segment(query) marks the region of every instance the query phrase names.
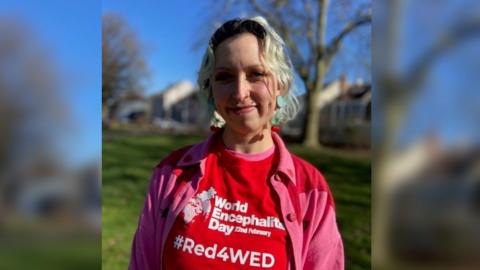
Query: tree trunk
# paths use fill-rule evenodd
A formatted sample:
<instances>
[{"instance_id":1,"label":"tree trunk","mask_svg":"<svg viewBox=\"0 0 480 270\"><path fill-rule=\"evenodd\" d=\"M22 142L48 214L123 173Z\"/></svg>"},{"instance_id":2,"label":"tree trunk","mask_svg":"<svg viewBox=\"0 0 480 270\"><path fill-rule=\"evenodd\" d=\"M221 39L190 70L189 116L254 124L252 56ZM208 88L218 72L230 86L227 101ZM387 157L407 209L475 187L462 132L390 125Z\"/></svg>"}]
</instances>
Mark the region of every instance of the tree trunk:
<instances>
[{"instance_id":1,"label":"tree trunk","mask_svg":"<svg viewBox=\"0 0 480 270\"><path fill-rule=\"evenodd\" d=\"M102 127L105 128L109 128L110 120L109 108L108 108L107 104L104 104L107 102L103 102L102 107Z\"/></svg>"},{"instance_id":2,"label":"tree trunk","mask_svg":"<svg viewBox=\"0 0 480 270\"><path fill-rule=\"evenodd\" d=\"M316 75L314 83L310 84L306 84L308 92L306 96L306 100L307 112L305 122L305 134L303 142L304 146L317 148L320 147L319 137L320 113L321 108L319 107L318 100L320 94L323 89L323 80L329 65L329 60L325 59L317 62L317 66Z\"/></svg>"},{"instance_id":3,"label":"tree trunk","mask_svg":"<svg viewBox=\"0 0 480 270\"><path fill-rule=\"evenodd\" d=\"M320 91L312 91L307 94L307 98L306 103L308 104L305 122L305 137L303 143L305 146L317 148L320 146L319 141L319 119L320 121L319 109L316 103Z\"/></svg>"}]
</instances>

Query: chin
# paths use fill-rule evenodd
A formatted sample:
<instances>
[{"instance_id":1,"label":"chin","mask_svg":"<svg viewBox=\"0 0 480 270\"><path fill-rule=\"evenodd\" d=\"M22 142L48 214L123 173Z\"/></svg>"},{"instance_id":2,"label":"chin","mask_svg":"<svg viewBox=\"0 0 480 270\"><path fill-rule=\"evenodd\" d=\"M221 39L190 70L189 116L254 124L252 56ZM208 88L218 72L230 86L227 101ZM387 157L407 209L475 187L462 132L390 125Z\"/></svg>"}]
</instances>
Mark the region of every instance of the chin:
<instances>
[{"instance_id":1,"label":"chin","mask_svg":"<svg viewBox=\"0 0 480 270\"><path fill-rule=\"evenodd\" d=\"M267 125L263 125L255 123L245 123L239 124L237 123L233 125L228 125L228 122L227 125L232 131L236 133L248 135L247 134L259 133L266 129L265 126Z\"/></svg>"}]
</instances>

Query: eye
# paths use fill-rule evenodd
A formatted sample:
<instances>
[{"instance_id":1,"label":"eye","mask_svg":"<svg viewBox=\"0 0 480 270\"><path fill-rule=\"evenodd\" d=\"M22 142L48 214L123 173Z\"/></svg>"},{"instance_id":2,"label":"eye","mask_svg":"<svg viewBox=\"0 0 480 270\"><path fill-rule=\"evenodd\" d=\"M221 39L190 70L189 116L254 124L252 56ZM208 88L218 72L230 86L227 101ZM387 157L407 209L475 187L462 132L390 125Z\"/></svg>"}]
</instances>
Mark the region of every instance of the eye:
<instances>
[{"instance_id":1,"label":"eye","mask_svg":"<svg viewBox=\"0 0 480 270\"><path fill-rule=\"evenodd\" d=\"M267 73L263 71L252 71L250 75L250 77L254 78L255 79L262 79L267 76Z\"/></svg>"},{"instance_id":2,"label":"eye","mask_svg":"<svg viewBox=\"0 0 480 270\"><path fill-rule=\"evenodd\" d=\"M230 80L232 77L232 75L226 72L220 72L216 74L215 74L214 78L216 82L217 81L221 82Z\"/></svg>"}]
</instances>

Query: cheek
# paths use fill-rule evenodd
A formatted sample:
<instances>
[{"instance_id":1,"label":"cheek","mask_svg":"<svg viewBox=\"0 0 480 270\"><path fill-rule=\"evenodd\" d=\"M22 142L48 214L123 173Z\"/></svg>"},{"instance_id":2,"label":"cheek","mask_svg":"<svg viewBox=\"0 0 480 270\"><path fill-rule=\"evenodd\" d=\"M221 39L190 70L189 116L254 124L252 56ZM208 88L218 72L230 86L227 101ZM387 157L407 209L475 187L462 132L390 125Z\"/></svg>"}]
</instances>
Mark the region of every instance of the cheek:
<instances>
[{"instance_id":1,"label":"cheek","mask_svg":"<svg viewBox=\"0 0 480 270\"><path fill-rule=\"evenodd\" d=\"M263 83L260 87L260 84L257 92L261 97L263 101L269 105L267 106L275 106L276 93L277 91L275 90L277 86L276 86L275 82L271 81L267 81L269 82Z\"/></svg>"},{"instance_id":2,"label":"cheek","mask_svg":"<svg viewBox=\"0 0 480 270\"><path fill-rule=\"evenodd\" d=\"M275 105L275 98L276 98L274 94L271 90L266 87L260 87L257 92L256 90L257 95L257 99L261 100L265 107L274 107Z\"/></svg>"},{"instance_id":3,"label":"cheek","mask_svg":"<svg viewBox=\"0 0 480 270\"><path fill-rule=\"evenodd\" d=\"M259 103L261 109L263 113L265 113L269 114L274 112L276 104L275 103L275 99L270 96L271 95L266 95L258 96L255 98L254 98L256 101L258 105Z\"/></svg>"},{"instance_id":4,"label":"cheek","mask_svg":"<svg viewBox=\"0 0 480 270\"><path fill-rule=\"evenodd\" d=\"M225 103L228 97L228 90L226 87L222 86L218 87L214 87L212 91L212 94L215 101L215 104L220 104L218 105Z\"/></svg>"}]
</instances>

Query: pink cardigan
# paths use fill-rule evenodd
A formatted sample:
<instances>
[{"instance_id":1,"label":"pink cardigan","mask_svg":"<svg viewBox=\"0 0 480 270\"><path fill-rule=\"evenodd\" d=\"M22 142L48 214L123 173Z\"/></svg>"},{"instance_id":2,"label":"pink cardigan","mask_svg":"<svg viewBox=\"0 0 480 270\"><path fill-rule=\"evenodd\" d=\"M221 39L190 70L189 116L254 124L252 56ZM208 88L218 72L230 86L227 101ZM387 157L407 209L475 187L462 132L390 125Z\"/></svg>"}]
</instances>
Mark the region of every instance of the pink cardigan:
<instances>
[{"instance_id":1,"label":"pink cardigan","mask_svg":"<svg viewBox=\"0 0 480 270\"><path fill-rule=\"evenodd\" d=\"M331 270L344 269L344 261L343 244L338 230L333 199L328 186L323 176L314 166L294 155L289 153L280 136L274 132L272 136L279 153L279 160L278 167L270 180L273 187L279 197L281 209L290 243L289 254L289 269L320 269ZM154 270L162 268L163 256L163 248L169 232L176 218L188 201L195 193L199 183L202 179L210 144L212 140L220 139L217 132L201 143L178 150L172 153L155 168L151 179L148 193L133 242L129 270Z\"/></svg>"}]
</instances>

